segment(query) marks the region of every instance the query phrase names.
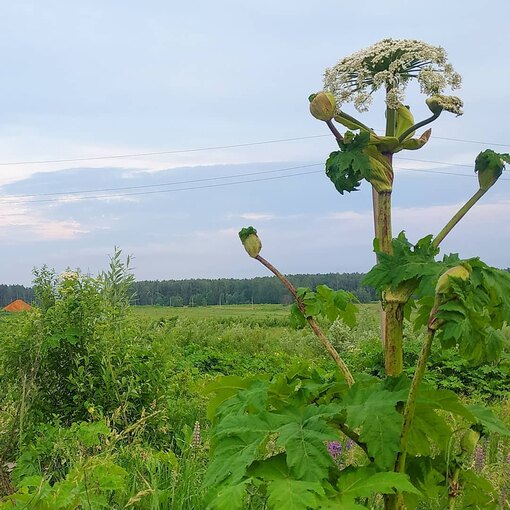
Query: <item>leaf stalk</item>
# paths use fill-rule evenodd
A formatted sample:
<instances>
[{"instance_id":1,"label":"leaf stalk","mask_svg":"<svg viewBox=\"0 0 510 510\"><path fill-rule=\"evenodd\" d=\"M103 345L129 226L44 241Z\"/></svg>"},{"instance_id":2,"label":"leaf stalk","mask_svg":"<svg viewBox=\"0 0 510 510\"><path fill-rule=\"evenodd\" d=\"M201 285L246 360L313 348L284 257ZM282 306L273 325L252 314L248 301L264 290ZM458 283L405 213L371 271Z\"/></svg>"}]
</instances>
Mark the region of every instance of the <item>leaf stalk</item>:
<instances>
[{"instance_id":1,"label":"leaf stalk","mask_svg":"<svg viewBox=\"0 0 510 510\"><path fill-rule=\"evenodd\" d=\"M304 304L298 296L295 288L292 284L280 271L264 258L258 255L255 258L274 274L283 284L293 296L301 312L305 317L312 330L326 349L335 362L337 366L345 378L348 385L352 386L355 381L350 371L345 362L341 357L320 327L316 320L311 316L307 316L306 313Z\"/></svg>"}]
</instances>

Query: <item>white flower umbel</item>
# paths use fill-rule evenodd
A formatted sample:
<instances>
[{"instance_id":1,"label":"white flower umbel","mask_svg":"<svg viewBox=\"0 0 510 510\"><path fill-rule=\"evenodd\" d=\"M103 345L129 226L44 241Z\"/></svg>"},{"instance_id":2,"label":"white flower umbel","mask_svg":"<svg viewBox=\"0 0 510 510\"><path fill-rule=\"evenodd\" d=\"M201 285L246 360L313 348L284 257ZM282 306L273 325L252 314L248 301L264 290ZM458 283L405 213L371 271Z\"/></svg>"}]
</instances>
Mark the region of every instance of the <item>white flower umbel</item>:
<instances>
[{"instance_id":1,"label":"white flower umbel","mask_svg":"<svg viewBox=\"0 0 510 510\"><path fill-rule=\"evenodd\" d=\"M78 279L79 277L79 273L75 271L69 270L64 270L59 276L59 281L63 282L68 281L73 281Z\"/></svg>"},{"instance_id":2,"label":"white flower umbel","mask_svg":"<svg viewBox=\"0 0 510 510\"><path fill-rule=\"evenodd\" d=\"M418 80L422 92L430 96L439 94L448 86L455 90L461 86L461 77L448 62L446 51L441 47L432 46L421 41L385 39L369 47L339 61L334 67L326 69L324 77L325 90L331 92L335 97L339 109L343 103L353 102L356 109L361 112L368 110L372 99L371 94L383 86L386 91L387 108L398 109L404 98L405 89L409 81L414 78Z\"/></svg>"}]
</instances>

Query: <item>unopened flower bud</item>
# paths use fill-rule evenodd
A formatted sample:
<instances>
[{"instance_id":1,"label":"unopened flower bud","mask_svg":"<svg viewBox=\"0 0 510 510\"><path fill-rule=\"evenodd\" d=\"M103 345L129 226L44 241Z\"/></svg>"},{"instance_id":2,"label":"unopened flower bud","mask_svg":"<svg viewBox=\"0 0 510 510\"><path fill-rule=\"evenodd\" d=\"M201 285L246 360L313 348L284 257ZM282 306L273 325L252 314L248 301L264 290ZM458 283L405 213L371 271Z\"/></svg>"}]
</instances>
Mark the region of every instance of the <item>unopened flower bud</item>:
<instances>
[{"instance_id":1,"label":"unopened flower bud","mask_svg":"<svg viewBox=\"0 0 510 510\"><path fill-rule=\"evenodd\" d=\"M335 98L332 93L326 92L319 92L318 94L313 94L309 97L310 103L310 112L316 119L324 121L329 121L334 118L335 113L336 109L336 102Z\"/></svg>"},{"instance_id":2,"label":"unopened flower bud","mask_svg":"<svg viewBox=\"0 0 510 510\"><path fill-rule=\"evenodd\" d=\"M250 226L251 227L244 228L239 232L239 236L244 247L247 252L251 257L255 258L260 252L262 245L260 240L257 234L257 230Z\"/></svg>"},{"instance_id":3,"label":"unopened flower bud","mask_svg":"<svg viewBox=\"0 0 510 510\"><path fill-rule=\"evenodd\" d=\"M461 439L460 444L462 452L469 454L473 454L476 447L480 438L480 434L477 430L469 429L464 434Z\"/></svg>"},{"instance_id":4,"label":"unopened flower bud","mask_svg":"<svg viewBox=\"0 0 510 510\"><path fill-rule=\"evenodd\" d=\"M437 282L435 291L436 295L443 294L447 294L451 289L451 278L455 278L463 280L468 280L470 276L471 272L471 268L469 266L460 264L456 266L449 269L441 275Z\"/></svg>"},{"instance_id":5,"label":"unopened flower bud","mask_svg":"<svg viewBox=\"0 0 510 510\"><path fill-rule=\"evenodd\" d=\"M443 108L435 95L426 99L426 103L430 111L434 114L438 114L442 112Z\"/></svg>"},{"instance_id":6,"label":"unopened flower bud","mask_svg":"<svg viewBox=\"0 0 510 510\"><path fill-rule=\"evenodd\" d=\"M499 154L489 149L483 151L476 157L475 164L475 171L478 175L478 179L480 188L485 191L489 189L498 179L501 175L504 169L505 162Z\"/></svg>"}]
</instances>

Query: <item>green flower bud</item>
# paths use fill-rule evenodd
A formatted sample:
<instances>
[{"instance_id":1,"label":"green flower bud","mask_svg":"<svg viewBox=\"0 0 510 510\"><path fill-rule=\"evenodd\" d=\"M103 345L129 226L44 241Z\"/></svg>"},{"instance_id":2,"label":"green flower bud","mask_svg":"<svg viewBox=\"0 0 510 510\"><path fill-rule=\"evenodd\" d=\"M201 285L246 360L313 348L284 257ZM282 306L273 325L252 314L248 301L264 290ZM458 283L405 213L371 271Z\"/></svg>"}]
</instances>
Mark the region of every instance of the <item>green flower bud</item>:
<instances>
[{"instance_id":1,"label":"green flower bud","mask_svg":"<svg viewBox=\"0 0 510 510\"><path fill-rule=\"evenodd\" d=\"M480 434L477 430L469 429L464 434L461 439L460 444L462 452L468 454L472 454L476 447L480 438Z\"/></svg>"},{"instance_id":2,"label":"green flower bud","mask_svg":"<svg viewBox=\"0 0 510 510\"><path fill-rule=\"evenodd\" d=\"M262 245L260 240L257 234L257 230L250 226L251 227L244 228L239 232L239 236L244 247L248 254L253 258L257 257L260 252Z\"/></svg>"},{"instance_id":3,"label":"green flower bud","mask_svg":"<svg viewBox=\"0 0 510 510\"><path fill-rule=\"evenodd\" d=\"M433 96L431 97L426 99L426 103L430 111L434 114L438 114L442 112L443 108L437 98L437 96Z\"/></svg>"},{"instance_id":4,"label":"green flower bud","mask_svg":"<svg viewBox=\"0 0 510 510\"><path fill-rule=\"evenodd\" d=\"M471 272L471 267L467 264L461 264L449 269L441 275L437 282L435 291L437 295L443 294L447 294L451 289L451 283L450 278L455 278L460 279L465 281L469 279Z\"/></svg>"},{"instance_id":5,"label":"green flower bud","mask_svg":"<svg viewBox=\"0 0 510 510\"><path fill-rule=\"evenodd\" d=\"M332 93L326 92L320 92L316 94L312 94L309 98L310 102L310 112L316 119L324 121L329 121L334 118L335 113L336 109L336 101Z\"/></svg>"},{"instance_id":6,"label":"green flower bud","mask_svg":"<svg viewBox=\"0 0 510 510\"><path fill-rule=\"evenodd\" d=\"M501 155L489 149L483 151L476 157L475 164L475 171L478 175L478 179L480 188L485 191L489 189L498 179L501 175L504 169L505 161L501 159Z\"/></svg>"}]
</instances>

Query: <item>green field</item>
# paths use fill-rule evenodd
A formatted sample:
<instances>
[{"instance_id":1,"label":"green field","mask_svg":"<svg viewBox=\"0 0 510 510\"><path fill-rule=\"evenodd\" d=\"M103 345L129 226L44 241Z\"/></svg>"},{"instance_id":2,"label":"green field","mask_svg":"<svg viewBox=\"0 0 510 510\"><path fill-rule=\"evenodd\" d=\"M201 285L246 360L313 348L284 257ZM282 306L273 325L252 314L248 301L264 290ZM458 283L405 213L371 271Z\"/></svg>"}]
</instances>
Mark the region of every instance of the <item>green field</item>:
<instances>
[{"instance_id":1,"label":"green field","mask_svg":"<svg viewBox=\"0 0 510 510\"><path fill-rule=\"evenodd\" d=\"M263 381L296 370L312 370L325 375L335 373L335 365L309 328L297 329L290 327L290 307L281 305L244 305L195 307L129 306L128 299L109 294L100 282L83 277L80 286L72 282L47 309L34 309L29 312L0 315L0 379L3 389L0 401L0 449L3 453L4 472L0 472L0 510L23 508L27 510L133 509L146 510L207 510L204 479L210 457L211 421L206 412L212 396L203 389L222 375ZM429 382L455 391L468 401L489 403L500 416L509 421L510 356L481 368L468 366L453 353L447 356L435 353L431 356ZM358 305L357 323L352 329L340 321L320 320L321 326L354 373L370 377L385 373L380 336L379 304ZM496 434L483 441L484 472L501 492L506 489L508 470L503 461L510 452L508 440ZM415 333L406 322L406 373L411 374L423 341L422 332ZM246 510L267 510L267 497L255 490L246 505ZM381 509L380 501L374 500L372 508ZM422 509L436 510L440 507L426 506Z\"/></svg>"},{"instance_id":2,"label":"green field","mask_svg":"<svg viewBox=\"0 0 510 510\"><path fill-rule=\"evenodd\" d=\"M262 304L257 304L253 305L223 305L200 307L185 307L145 306L134 306L133 310L136 315L141 317L154 319L171 317L200 319L211 318L215 319L230 318L237 318L241 319L245 318L258 319L277 316L282 317L288 316L290 312L290 307L284 305Z\"/></svg>"}]
</instances>

